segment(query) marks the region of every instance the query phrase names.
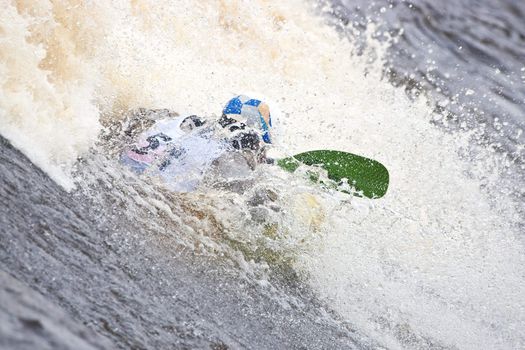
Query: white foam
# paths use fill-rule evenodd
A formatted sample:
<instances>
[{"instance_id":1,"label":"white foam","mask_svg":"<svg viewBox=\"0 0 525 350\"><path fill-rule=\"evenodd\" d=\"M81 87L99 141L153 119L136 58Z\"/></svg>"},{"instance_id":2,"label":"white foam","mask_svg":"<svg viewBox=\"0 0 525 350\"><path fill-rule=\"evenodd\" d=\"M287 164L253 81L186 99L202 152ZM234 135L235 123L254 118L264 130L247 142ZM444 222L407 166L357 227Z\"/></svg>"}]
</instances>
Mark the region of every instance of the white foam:
<instances>
[{"instance_id":1,"label":"white foam","mask_svg":"<svg viewBox=\"0 0 525 350\"><path fill-rule=\"evenodd\" d=\"M27 5L6 3L0 15L0 132L67 189L73 186L69 174L72 164L94 144L101 124L135 107L158 107L201 114L220 113L223 105L234 93L257 90L278 103L283 113L279 121L279 146L285 154L315 149L341 149L379 160L390 170L391 186L386 197L370 205L335 208L328 218L320 244L302 257L298 267L310 275L312 288L354 326L392 348L423 346L425 336L441 344L465 348L516 348L523 346L525 315L523 246L515 237L520 219L509 199L495 192L487 193L480 189L481 177L489 184L497 184L498 174L484 166L494 158L488 155L476 165L474 175L465 175L466 166L456 154L468 145L468 134L448 135L431 125L432 111L424 99L410 101L402 89L396 89L382 79L383 47L368 37L369 50L362 56L354 55L352 42L342 39L300 0L270 3L266 1L223 1L211 2L147 0L99 2L50 2L41 0ZM416 334L416 345L410 343L410 334Z\"/></svg>"}]
</instances>

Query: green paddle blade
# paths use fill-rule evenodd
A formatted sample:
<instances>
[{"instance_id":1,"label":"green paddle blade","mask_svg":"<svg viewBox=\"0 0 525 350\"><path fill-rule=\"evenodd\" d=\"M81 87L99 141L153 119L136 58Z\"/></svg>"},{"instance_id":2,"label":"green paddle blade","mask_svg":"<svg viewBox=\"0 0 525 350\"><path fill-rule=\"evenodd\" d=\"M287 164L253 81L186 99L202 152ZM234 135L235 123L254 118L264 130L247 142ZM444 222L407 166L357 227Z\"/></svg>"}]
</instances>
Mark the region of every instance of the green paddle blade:
<instances>
[{"instance_id":1,"label":"green paddle blade","mask_svg":"<svg viewBox=\"0 0 525 350\"><path fill-rule=\"evenodd\" d=\"M379 198L385 195L388 188L389 180L389 174L387 169L380 163L374 160L342 151L324 150L317 150L298 154L292 157L285 158L277 161L278 166L290 172L294 172L302 163L309 166L318 166L326 170L329 178L337 183L341 183L346 179L349 184L364 196L370 198ZM344 193L348 191L341 189ZM359 196L359 193L352 193Z\"/></svg>"}]
</instances>

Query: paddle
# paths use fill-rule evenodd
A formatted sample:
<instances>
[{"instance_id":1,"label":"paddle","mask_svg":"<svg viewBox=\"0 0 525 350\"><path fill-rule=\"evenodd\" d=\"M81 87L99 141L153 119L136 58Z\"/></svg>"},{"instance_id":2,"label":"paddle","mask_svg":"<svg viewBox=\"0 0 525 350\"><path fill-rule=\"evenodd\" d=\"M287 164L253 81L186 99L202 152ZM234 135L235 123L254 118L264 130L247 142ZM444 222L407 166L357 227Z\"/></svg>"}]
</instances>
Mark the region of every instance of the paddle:
<instances>
[{"instance_id":1,"label":"paddle","mask_svg":"<svg viewBox=\"0 0 525 350\"><path fill-rule=\"evenodd\" d=\"M337 190L359 196L364 196L370 198L380 198L385 194L388 188L389 180L389 174L387 169L380 163L374 160L342 151L324 150L316 150L298 154L294 156L278 160L277 163L280 167L290 172L294 172L302 164L309 166L317 166L326 170L329 179L335 182ZM337 185L343 184L346 180L351 187L356 191L352 191ZM313 180L318 181L318 176L310 176Z\"/></svg>"}]
</instances>

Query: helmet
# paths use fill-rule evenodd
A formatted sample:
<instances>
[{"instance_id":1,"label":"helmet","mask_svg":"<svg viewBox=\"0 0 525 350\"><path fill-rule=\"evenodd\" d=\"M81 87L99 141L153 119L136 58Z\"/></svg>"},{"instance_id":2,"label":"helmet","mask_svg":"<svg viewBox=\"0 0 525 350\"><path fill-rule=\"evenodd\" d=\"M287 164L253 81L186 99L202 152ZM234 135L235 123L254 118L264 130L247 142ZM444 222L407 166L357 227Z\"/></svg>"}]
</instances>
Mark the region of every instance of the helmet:
<instances>
[{"instance_id":1,"label":"helmet","mask_svg":"<svg viewBox=\"0 0 525 350\"><path fill-rule=\"evenodd\" d=\"M229 131L234 132L247 129L254 130L257 132L265 143L271 143L270 130L272 123L269 105L260 100L243 95L239 95L231 99L224 108L219 123L223 128L227 128Z\"/></svg>"}]
</instances>

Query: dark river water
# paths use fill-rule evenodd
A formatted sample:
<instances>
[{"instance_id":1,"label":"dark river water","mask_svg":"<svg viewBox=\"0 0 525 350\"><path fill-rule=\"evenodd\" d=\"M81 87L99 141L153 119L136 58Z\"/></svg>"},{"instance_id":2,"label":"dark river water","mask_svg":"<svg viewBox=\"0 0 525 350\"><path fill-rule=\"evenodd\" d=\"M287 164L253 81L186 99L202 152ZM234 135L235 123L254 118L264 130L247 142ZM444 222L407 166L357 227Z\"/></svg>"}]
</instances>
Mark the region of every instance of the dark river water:
<instances>
[{"instance_id":1,"label":"dark river water","mask_svg":"<svg viewBox=\"0 0 525 350\"><path fill-rule=\"evenodd\" d=\"M511 172L513 192L523 198L523 190L525 155L523 147L525 143L525 32L525 3L521 1L486 1L460 0L439 2L423 1L334 1L336 19L362 30L370 21L378 26L377 35L387 40L387 34L395 39L389 51L388 60L390 69L388 74L392 81L418 93L423 91L436 101L436 110L446 110L448 123L440 123L446 128L459 128L480 130L474 141L502 153L516 166Z\"/></svg>"},{"instance_id":2,"label":"dark river water","mask_svg":"<svg viewBox=\"0 0 525 350\"><path fill-rule=\"evenodd\" d=\"M440 313L441 308L430 309L428 317L440 325L435 332L404 320L403 312L386 307L379 316L369 317L360 307L374 301L361 301L367 296L347 300L359 306L349 312L339 309L340 304L316 292L302 272L286 263L272 262L274 257L256 248L236 244L220 245L223 227L195 203L204 202L198 197L183 198L166 192L128 174L115 171L94 151L77 164L77 174L84 182L68 193L4 138L0 137L0 349L386 349L475 349L477 335L475 331L453 339L440 331L444 324L458 322L456 316L466 314L474 329L489 330L494 347L505 349L525 347L523 324L525 313L523 265L518 261L511 271L517 289L509 291L513 314L490 317L485 310L492 310L485 300L464 304L423 283L417 289L458 313ZM442 117L431 120L443 133L469 135L467 145L459 150L460 157L468 162L484 157L487 151L498 156L484 169L488 193L504 194L517 213L509 219L516 233L523 229L525 212L525 11L525 2L508 0L386 1L334 0L327 20L362 51L370 42L365 37L365 29L374 25L373 36L380 42L390 42L385 59L384 77L392 84L403 87L412 100L421 95L429 98L431 109ZM393 280L405 267L393 264L389 273ZM497 168L499 187L487 184ZM407 296L401 303L417 305L417 297ZM333 293L340 295L353 286L352 281ZM515 243L523 258L523 244L518 233ZM461 282L452 285L471 290L477 286ZM477 171L473 166L464 170L468 177ZM490 269L493 260L486 258L483 263Z\"/></svg>"}]
</instances>

